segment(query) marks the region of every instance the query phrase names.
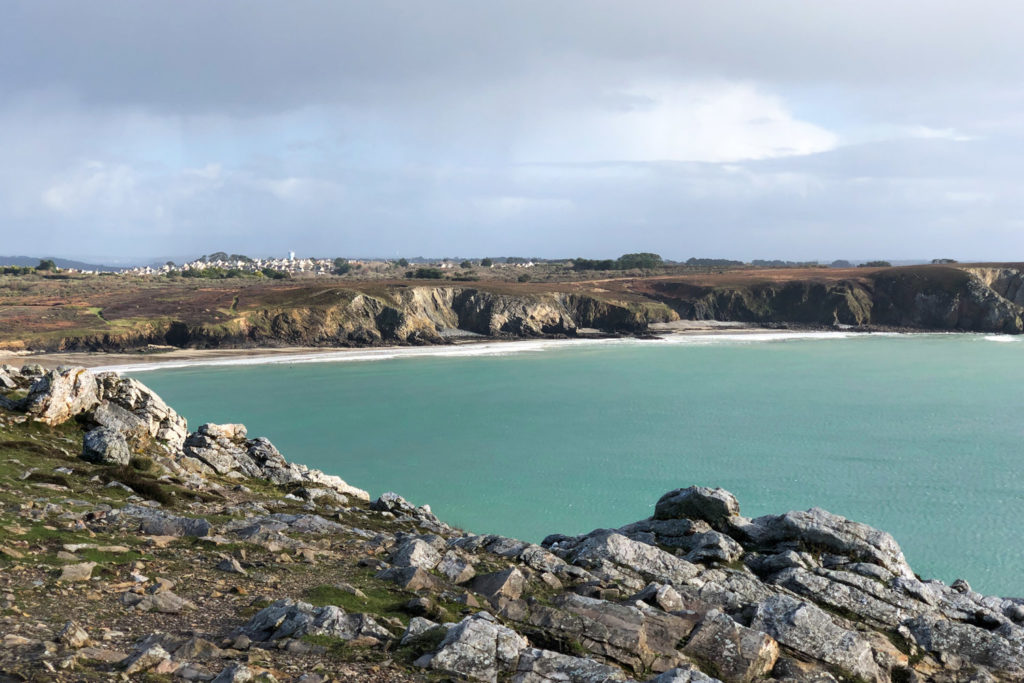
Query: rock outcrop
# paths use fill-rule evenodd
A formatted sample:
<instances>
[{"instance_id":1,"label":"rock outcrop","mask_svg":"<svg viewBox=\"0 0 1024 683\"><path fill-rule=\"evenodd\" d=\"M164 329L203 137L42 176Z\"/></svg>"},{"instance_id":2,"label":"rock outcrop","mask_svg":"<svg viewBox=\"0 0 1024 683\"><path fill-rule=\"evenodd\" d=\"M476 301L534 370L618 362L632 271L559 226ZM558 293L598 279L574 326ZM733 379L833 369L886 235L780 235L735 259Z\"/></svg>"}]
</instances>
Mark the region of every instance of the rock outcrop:
<instances>
[{"instance_id":1,"label":"rock outcrop","mask_svg":"<svg viewBox=\"0 0 1024 683\"><path fill-rule=\"evenodd\" d=\"M92 675L163 676L183 680L324 680L320 673L345 681L454 679L528 683L636 681L707 683L885 681L1024 681L1024 600L980 595L962 580L950 585L917 578L891 535L818 508L750 519L742 516L738 500L726 490L693 486L674 489L659 499L650 518L577 536L551 535L539 545L496 535L475 535L454 528L393 492L374 499L337 478L287 462L267 439L251 439L245 426L205 424L188 434L184 420L139 382L65 368L52 372L2 367L0 395L23 394L0 407L0 429L33 437L0 441L57 466L62 478L3 478L5 488L23 487L0 499L0 576L5 648L0 651L0 677L72 679L80 666ZM69 433L81 436L82 450L67 451ZM50 433L32 421L61 426ZM19 605L36 600L32 615ZM330 665L310 672L312 662Z\"/></svg>"}]
</instances>

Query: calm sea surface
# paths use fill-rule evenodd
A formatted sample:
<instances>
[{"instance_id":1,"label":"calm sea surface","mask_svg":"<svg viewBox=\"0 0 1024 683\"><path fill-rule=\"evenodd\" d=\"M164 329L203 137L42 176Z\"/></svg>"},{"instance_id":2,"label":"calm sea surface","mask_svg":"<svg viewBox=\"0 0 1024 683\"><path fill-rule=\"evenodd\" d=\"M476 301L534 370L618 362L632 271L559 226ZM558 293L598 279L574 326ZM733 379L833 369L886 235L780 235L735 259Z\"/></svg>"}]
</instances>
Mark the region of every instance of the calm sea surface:
<instances>
[{"instance_id":1,"label":"calm sea surface","mask_svg":"<svg viewBox=\"0 0 1024 683\"><path fill-rule=\"evenodd\" d=\"M268 436L287 458L336 474L376 495L393 489L417 504L429 503L442 519L477 533L498 533L536 541L553 532L575 533L625 524L650 515L657 498L668 489L695 484L726 487L738 496L743 514L756 516L818 506L893 533L919 575L950 581L963 576L976 590L1010 596L1024 595L1024 341L977 335L857 336L793 336L789 338L679 338L663 342L518 344L440 351L441 355L355 353L347 357L377 362L319 362L177 368L134 373L197 426L203 422L242 422L253 436Z\"/></svg>"}]
</instances>

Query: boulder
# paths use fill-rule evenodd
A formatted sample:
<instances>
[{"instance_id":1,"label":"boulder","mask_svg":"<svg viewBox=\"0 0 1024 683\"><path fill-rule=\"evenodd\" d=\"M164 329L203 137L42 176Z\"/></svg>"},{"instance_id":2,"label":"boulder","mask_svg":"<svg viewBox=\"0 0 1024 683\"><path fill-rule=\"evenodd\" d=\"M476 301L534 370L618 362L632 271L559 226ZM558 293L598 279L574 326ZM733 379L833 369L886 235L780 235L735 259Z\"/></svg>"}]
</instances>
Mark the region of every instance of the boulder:
<instances>
[{"instance_id":1,"label":"boulder","mask_svg":"<svg viewBox=\"0 0 1024 683\"><path fill-rule=\"evenodd\" d=\"M400 646L406 645L414 639L430 630L440 627L437 623L421 616L415 616L410 619L409 624L399 641Z\"/></svg>"},{"instance_id":2,"label":"boulder","mask_svg":"<svg viewBox=\"0 0 1024 683\"><path fill-rule=\"evenodd\" d=\"M475 570L472 564L463 559L455 552L449 550L443 557L436 568L439 573L450 581L457 584L471 580L475 575Z\"/></svg>"},{"instance_id":3,"label":"boulder","mask_svg":"<svg viewBox=\"0 0 1024 683\"><path fill-rule=\"evenodd\" d=\"M682 649L684 653L701 662L707 662L712 665L716 676L726 683L747 683L763 677L772 670L779 655L779 644L767 634L744 627L722 612L714 610L707 614L694 630L689 640Z\"/></svg>"},{"instance_id":4,"label":"boulder","mask_svg":"<svg viewBox=\"0 0 1024 683\"><path fill-rule=\"evenodd\" d=\"M150 436L167 444L171 451L175 452L181 449L187 434L187 425L186 420L169 407L157 394L137 380L130 378L123 378L114 373L108 372L97 375L96 379L103 399L130 412L144 423Z\"/></svg>"},{"instance_id":5,"label":"boulder","mask_svg":"<svg viewBox=\"0 0 1024 683\"><path fill-rule=\"evenodd\" d=\"M679 665L685 661L678 651L679 643L686 639L700 619L698 615L673 615L651 608L642 609L573 594L564 594L555 598L553 606L535 605L530 609L529 623L557 641L578 643L586 650L602 658L614 661L637 672L647 669L663 671Z\"/></svg>"},{"instance_id":6,"label":"boulder","mask_svg":"<svg viewBox=\"0 0 1024 683\"><path fill-rule=\"evenodd\" d=\"M858 676L867 681L887 681L874 661L869 643L857 633L837 625L827 613L808 603L800 601L787 595L778 595L767 599L757 605L750 627L769 635L782 644L809 657L832 665L850 675Z\"/></svg>"},{"instance_id":7,"label":"boulder","mask_svg":"<svg viewBox=\"0 0 1024 683\"><path fill-rule=\"evenodd\" d=\"M907 628L922 649L940 655L954 655L974 664L985 666L1015 680L1024 680L1024 638L1020 637L1020 629L1016 639L1010 640L999 632L1009 630L1004 627L994 632L969 624L955 622L932 615L923 615L906 623Z\"/></svg>"},{"instance_id":8,"label":"boulder","mask_svg":"<svg viewBox=\"0 0 1024 683\"><path fill-rule=\"evenodd\" d=\"M512 600L516 600L521 596L526 585L525 577L517 568L513 567L500 571L477 576L470 584L471 589L491 599L506 598Z\"/></svg>"},{"instance_id":9,"label":"boulder","mask_svg":"<svg viewBox=\"0 0 1024 683\"><path fill-rule=\"evenodd\" d=\"M58 636L58 641L70 648L75 649L79 649L90 644L90 639L88 633L74 621L67 621Z\"/></svg>"},{"instance_id":10,"label":"boulder","mask_svg":"<svg viewBox=\"0 0 1024 683\"><path fill-rule=\"evenodd\" d=\"M464 619L449 630L436 651L426 664L432 670L472 680L496 683L499 675L509 674L515 670L521 651L528 647L528 641L516 632L497 623L493 616L485 612L480 612Z\"/></svg>"},{"instance_id":11,"label":"boulder","mask_svg":"<svg viewBox=\"0 0 1024 683\"><path fill-rule=\"evenodd\" d=\"M647 683L722 683L719 678L714 678L705 674L691 665L687 664L664 672L654 678L650 679Z\"/></svg>"},{"instance_id":12,"label":"boulder","mask_svg":"<svg viewBox=\"0 0 1024 683\"><path fill-rule=\"evenodd\" d=\"M90 421L95 424L122 434L128 440L137 442L150 434L149 423L122 407L108 400L104 400L98 404L89 416Z\"/></svg>"},{"instance_id":13,"label":"boulder","mask_svg":"<svg viewBox=\"0 0 1024 683\"><path fill-rule=\"evenodd\" d=\"M783 515L761 517L740 528L754 546L780 552L788 548L778 546L794 543L822 548L855 561L879 565L899 577L914 578L913 572L907 563L901 549L891 535L861 523L852 521L819 508L813 508L806 511L793 511Z\"/></svg>"},{"instance_id":14,"label":"boulder","mask_svg":"<svg viewBox=\"0 0 1024 683\"><path fill-rule=\"evenodd\" d=\"M418 567L392 567L377 573L376 578L394 583L406 590L414 592L422 590L432 590L440 587L437 579Z\"/></svg>"},{"instance_id":15,"label":"boulder","mask_svg":"<svg viewBox=\"0 0 1024 683\"><path fill-rule=\"evenodd\" d=\"M525 648L520 654L511 683L600 683L625 682L630 680L621 669L600 663L592 659L582 658L534 648Z\"/></svg>"},{"instance_id":16,"label":"boulder","mask_svg":"<svg viewBox=\"0 0 1024 683\"><path fill-rule=\"evenodd\" d=\"M131 450L124 435L120 432L107 427L98 427L86 433L84 437L81 458L87 461L102 465L125 466L129 464L132 456Z\"/></svg>"},{"instance_id":17,"label":"boulder","mask_svg":"<svg viewBox=\"0 0 1024 683\"><path fill-rule=\"evenodd\" d=\"M418 567L425 570L435 569L441 560L441 556L430 544L420 539L410 539L397 548L392 555L391 562L396 567Z\"/></svg>"},{"instance_id":18,"label":"boulder","mask_svg":"<svg viewBox=\"0 0 1024 683\"><path fill-rule=\"evenodd\" d=\"M136 505L128 505L121 509L120 514L129 517L139 519L141 533L148 536L191 537L207 537L213 527L206 519L177 516L157 509Z\"/></svg>"},{"instance_id":19,"label":"boulder","mask_svg":"<svg viewBox=\"0 0 1024 683\"><path fill-rule=\"evenodd\" d=\"M724 524L729 517L738 516L740 511L738 501L732 493L720 488L713 489L697 486L692 486L684 489L677 489L664 494L658 501L655 508L654 518L661 520L681 518L704 520L716 528Z\"/></svg>"},{"instance_id":20,"label":"boulder","mask_svg":"<svg viewBox=\"0 0 1024 683\"><path fill-rule=\"evenodd\" d=\"M255 642L275 641L285 638L299 638L305 635L323 635L346 640L366 636L379 640L391 639L390 632L367 614L349 614L337 606L314 607L310 604L289 599L281 599L268 606L252 617L247 624L233 633L232 638L243 635Z\"/></svg>"},{"instance_id":21,"label":"boulder","mask_svg":"<svg viewBox=\"0 0 1024 683\"><path fill-rule=\"evenodd\" d=\"M100 399L99 387L95 376L83 368L62 367L47 372L32 385L25 403L25 410L37 420L53 426L61 424L74 417L91 409L99 403Z\"/></svg>"},{"instance_id":22,"label":"boulder","mask_svg":"<svg viewBox=\"0 0 1024 683\"><path fill-rule=\"evenodd\" d=\"M632 540L620 534L610 531L601 531L589 536L571 551L569 558L572 563L587 569L599 576L621 582L634 589L638 589L650 581L678 585L682 585L700 573L700 568L682 559L672 555L654 546ZM641 577L640 581L632 579L630 575Z\"/></svg>"},{"instance_id":23,"label":"boulder","mask_svg":"<svg viewBox=\"0 0 1024 683\"><path fill-rule=\"evenodd\" d=\"M97 563L93 562L84 562L82 563L72 564L66 565L62 568L62 572L59 580L63 582L72 582L87 581L91 578L92 572Z\"/></svg>"}]
</instances>

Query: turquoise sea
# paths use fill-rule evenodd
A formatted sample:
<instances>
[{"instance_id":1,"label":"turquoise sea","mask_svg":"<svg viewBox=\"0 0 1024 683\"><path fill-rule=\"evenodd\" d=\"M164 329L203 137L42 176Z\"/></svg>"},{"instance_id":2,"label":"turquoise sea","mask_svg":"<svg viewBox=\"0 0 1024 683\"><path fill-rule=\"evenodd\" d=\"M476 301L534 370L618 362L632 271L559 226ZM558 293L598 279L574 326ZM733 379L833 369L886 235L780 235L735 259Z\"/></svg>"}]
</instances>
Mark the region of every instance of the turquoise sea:
<instances>
[{"instance_id":1,"label":"turquoise sea","mask_svg":"<svg viewBox=\"0 0 1024 683\"><path fill-rule=\"evenodd\" d=\"M738 495L744 515L755 516L817 506L892 532L920 576L950 581L963 576L977 591L1024 597L1024 340L976 335L909 335L759 334L602 342L519 342L450 348L341 352L328 358L349 362L276 362L132 371L197 426L203 422L243 422L252 436L268 436L287 458L336 474L376 495L391 489L462 528L538 541L550 532L575 533L626 524L649 515L662 492L691 484L725 487Z\"/></svg>"}]
</instances>

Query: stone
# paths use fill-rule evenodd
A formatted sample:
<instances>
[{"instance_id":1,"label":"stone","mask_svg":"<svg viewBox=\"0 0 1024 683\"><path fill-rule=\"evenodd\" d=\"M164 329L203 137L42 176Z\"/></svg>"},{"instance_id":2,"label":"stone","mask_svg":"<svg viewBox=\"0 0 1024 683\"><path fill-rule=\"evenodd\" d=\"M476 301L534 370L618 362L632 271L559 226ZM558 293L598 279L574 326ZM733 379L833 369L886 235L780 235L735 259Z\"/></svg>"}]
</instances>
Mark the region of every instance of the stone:
<instances>
[{"instance_id":1,"label":"stone","mask_svg":"<svg viewBox=\"0 0 1024 683\"><path fill-rule=\"evenodd\" d=\"M254 680L254 673L249 667L244 664L238 663L233 663L224 668L216 677L212 679L211 683L247 683Z\"/></svg>"},{"instance_id":2,"label":"stone","mask_svg":"<svg viewBox=\"0 0 1024 683\"><path fill-rule=\"evenodd\" d=\"M177 614L189 610L195 609L194 603L169 591L164 591L159 593L143 595L139 595L131 592L123 594L123 601L127 606L134 607L137 611L148 612L155 612L169 614Z\"/></svg>"},{"instance_id":3,"label":"stone","mask_svg":"<svg viewBox=\"0 0 1024 683\"><path fill-rule=\"evenodd\" d=\"M647 683L722 683L720 679L709 676L705 674L691 665L686 665L666 671L648 681Z\"/></svg>"},{"instance_id":4,"label":"stone","mask_svg":"<svg viewBox=\"0 0 1024 683\"><path fill-rule=\"evenodd\" d=\"M90 421L97 425L120 433L127 439L135 441L141 440L143 437L150 436L149 425L146 421L132 413L128 410L110 401L104 400L95 407L89 416Z\"/></svg>"},{"instance_id":5,"label":"stone","mask_svg":"<svg viewBox=\"0 0 1024 683\"><path fill-rule=\"evenodd\" d=\"M701 532L689 538L693 545L683 558L692 563L698 563L717 562L726 564L735 562L743 556L744 551L741 545L729 536L716 531Z\"/></svg>"},{"instance_id":6,"label":"stone","mask_svg":"<svg viewBox=\"0 0 1024 683\"><path fill-rule=\"evenodd\" d=\"M370 505L371 510L380 512L403 513L411 513L415 511L415 507L410 503L396 493L392 492L387 492L383 494Z\"/></svg>"},{"instance_id":7,"label":"stone","mask_svg":"<svg viewBox=\"0 0 1024 683\"><path fill-rule=\"evenodd\" d=\"M132 456L131 450L123 434L110 428L104 427L98 427L86 433L83 439L83 444L81 456L86 461L102 465L125 466L129 464Z\"/></svg>"},{"instance_id":8,"label":"stone","mask_svg":"<svg viewBox=\"0 0 1024 683\"><path fill-rule=\"evenodd\" d=\"M984 666L1017 680L1024 680L1024 630L1016 629L1018 637L1013 641L1000 634L1010 629L1001 628L996 631L990 631L974 625L956 622L930 615L923 615L906 623L906 627L923 650L940 655L954 655L972 663Z\"/></svg>"},{"instance_id":9,"label":"stone","mask_svg":"<svg viewBox=\"0 0 1024 683\"><path fill-rule=\"evenodd\" d=\"M70 648L75 649L79 649L90 644L90 639L87 632L73 620L68 620L58 636L58 641Z\"/></svg>"},{"instance_id":10,"label":"stone","mask_svg":"<svg viewBox=\"0 0 1024 683\"><path fill-rule=\"evenodd\" d=\"M235 558L228 557L222 560L216 565L216 569L226 572L246 576L247 572Z\"/></svg>"},{"instance_id":11,"label":"stone","mask_svg":"<svg viewBox=\"0 0 1024 683\"><path fill-rule=\"evenodd\" d=\"M281 599L260 611L243 627L235 633L234 637L243 635L256 642L275 641L285 638L298 638L304 635L323 635L348 640L367 636L382 641L391 639L391 632L367 614L349 614L337 606L314 607L310 604L289 599Z\"/></svg>"},{"instance_id":12,"label":"stone","mask_svg":"<svg viewBox=\"0 0 1024 683\"><path fill-rule=\"evenodd\" d=\"M25 411L36 419L52 426L60 425L75 416L90 410L99 403L100 399L98 383L95 376L83 368L72 368L62 367L55 370L48 371L32 385L25 403Z\"/></svg>"},{"instance_id":13,"label":"stone","mask_svg":"<svg viewBox=\"0 0 1024 683\"><path fill-rule=\"evenodd\" d=\"M439 553L428 543L420 539L411 539L398 547L392 555L391 562L395 567L418 567L425 570L435 569L441 560Z\"/></svg>"},{"instance_id":14,"label":"stone","mask_svg":"<svg viewBox=\"0 0 1024 683\"><path fill-rule=\"evenodd\" d=\"M475 574L475 569L472 564L464 560L455 552L449 550L441 559L436 568L439 573L450 581L457 584L464 583L474 578Z\"/></svg>"},{"instance_id":15,"label":"stone","mask_svg":"<svg viewBox=\"0 0 1024 683\"><path fill-rule=\"evenodd\" d=\"M616 532L604 531L593 534L580 543L569 555L570 561L599 575L603 574L611 579L633 584L639 589L644 583L628 579L630 574L637 575L645 581L682 585L700 573L700 568L680 558L674 556L654 546L632 540Z\"/></svg>"},{"instance_id":16,"label":"stone","mask_svg":"<svg viewBox=\"0 0 1024 683\"><path fill-rule=\"evenodd\" d=\"M813 605L798 600L787 595L778 595L767 599L757 605L750 627L769 635L782 644L809 657L828 663L853 676L859 676L868 681L881 681L885 680L874 661L871 648L867 641L857 633L837 625L828 614Z\"/></svg>"},{"instance_id":17,"label":"stone","mask_svg":"<svg viewBox=\"0 0 1024 683\"><path fill-rule=\"evenodd\" d=\"M913 579L914 575L899 546L890 534L861 523L852 521L819 508L813 508L806 511L796 511L777 516L769 516L756 519L741 528L755 546L768 548L790 542L795 542L825 549L856 561L879 565L898 577Z\"/></svg>"},{"instance_id":18,"label":"stone","mask_svg":"<svg viewBox=\"0 0 1024 683\"><path fill-rule=\"evenodd\" d=\"M192 637L174 650L173 655L174 659L180 661L188 661L193 662L219 658L224 655L223 651L213 643L200 637Z\"/></svg>"},{"instance_id":19,"label":"stone","mask_svg":"<svg viewBox=\"0 0 1024 683\"><path fill-rule=\"evenodd\" d=\"M500 571L477 576L469 585L472 590L492 599L503 598L516 600L521 596L526 585L525 578L518 568L513 567Z\"/></svg>"},{"instance_id":20,"label":"stone","mask_svg":"<svg viewBox=\"0 0 1024 683\"><path fill-rule=\"evenodd\" d=\"M534 648L527 648L521 651L511 683L600 683L625 682L630 680L622 670L616 667L602 664L592 659L582 658Z\"/></svg>"},{"instance_id":21,"label":"stone","mask_svg":"<svg viewBox=\"0 0 1024 683\"><path fill-rule=\"evenodd\" d=\"M137 651L119 663L119 668L123 670L125 674L133 674L147 671L156 667L160 664L167 661L171 658L170 654L159 644L152 644Z\"/></svg>"},{"instance_id":22,"label":"stone","mask_svg":"<svg viewBox=\"0 0 1024 683\"><path fill-rule=\"evenodd\" d=\"M768 635L740 625L727 615L717 610L708 612L692 633L689 640L682 649L684 653L701 662L712 662L717 677L726 683L749 683L764 676L773 669L779 654L779 644Z\"/></svg>"},{"instance_id":23,"label":"stone","mask_svg":"<svg viewBox=\"0 0 1024 683\"><path fill-rule=\"evenodd\" d=\"M399 645L404 646L417 637L428 631L438 627L437 623L426 618L417 616L411 618L408 626L400 639Z\"/></svg>"},{"instance_id":24,"label":"stone","mask_svg":"<svg viewBox=\"0 0 1024 683\"><path fill-rule=\"evenodd\" d=\"M130 378L123 378L112 372L96 374L96 379L103 399L130 412L144 423L150 436L165 443L173 451L181 451L187 433L187 422L165 403L157 394L137 380Z\"/></svg>"},{"instance_id":25,"label":"stone","mask_svg":"<svg viewBox=\"0 0 1024 683\"><path fill-rule=\"evenodd\" d=\"M91 578L92 572L97 563L93 562L85 562L81 563L66 565L62 568L62 572L59 580L63 582L72 582L87 581Z\"/></svg>"},{"instance_id":26,"label":"stone","mask_svg":"<svg viewBox=\"0 0 1024 683\"><path fill-rule=\"evenodd\" d=\"M915 612L898 605L904 601L897 595L883 588L869 579L861 579L863 587L849 584L855 578L843 572L830 572L823 570L813 573L801 568L788 568L770 577L772 583L788 589L797 594L843 612L856 615L865 622L877 628L894 629ZM849 576L846 581L833 580L832 576ZM873 591L877 596L872 594L865 589Z\"/></svg>"},{"instance_id":27,"label":"stone","mask_svg":"<svg viewBox=\"0 0 1024 683\"><path fill-rule=\"evenodd\" d=\"M692 486L687 488L673 490L663 495L656 504L654 518L661 520L683 518L704 520L714 527L722 526L729 517L738 516L740 511L738 501L732 493L720 488L713 489L697 486Z\"/></svg>"},{"instance_id":28,"label":"stone","mask_svg":"<svg viewBox=\"0 0 1024 683\"><path fill-rule=\"evenodd\" d=\"M662 671L680 665L684 660L678 652L678 645L688 637L701 618L697 615L683 616L668 614L652 608L640 609L634 606L622 605L569 593L556 597L552 606L533 605L529 619L531 625L540 629L550 637L564 642L573 641L580 643L583 648L599 657L611 660L638 672L649 668L655 671Z\"/></svg>"},{"instance_id":29,"label":"stone","mask_svg":"<svg viewBox=\"0 0 1024 683\"><path fill-rule=\"evenodd\" d=\"M377 573L375 578L395 583L403 589L414 592L422 590L430 590L439 588L439 583L437 579L418 567L402 567L400 568L389 568Z\"/></svg>"},{"instance_id":30,"label":"stone","mask_svg":"<svg viewBox=\"0 0 1024 683\"><path fill-rule=\"evenodd\" d=\"M177 516L157 509L136 505L128 505L121 509L121 514L140 519L140 532L147 536L164 537L204 537L209 536L212 526L206 519Z\"/></svg>"},{"instance_id":31,"label":"stone","mask_svg":"<svg viewBox=\"0 0 1024 683\"><path fill-rule=\"evenodd\" d=\"M464 619L449 630L429 662L429 669L472 680L496 683L499 676L514 672L521 651L529 645L527 639L506 627L496 623L493 616L485 612L480 612Z\"/></svg>"}]
</instances>

